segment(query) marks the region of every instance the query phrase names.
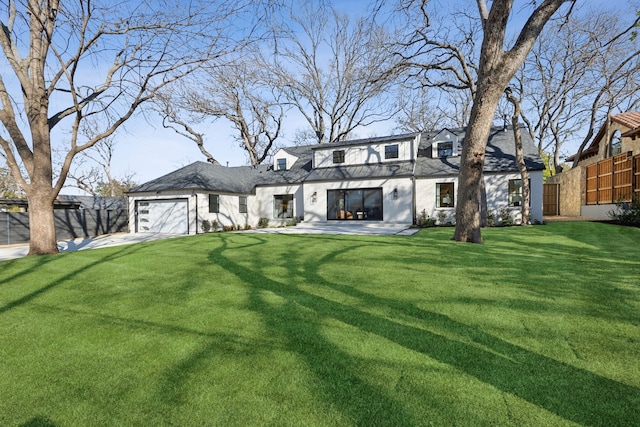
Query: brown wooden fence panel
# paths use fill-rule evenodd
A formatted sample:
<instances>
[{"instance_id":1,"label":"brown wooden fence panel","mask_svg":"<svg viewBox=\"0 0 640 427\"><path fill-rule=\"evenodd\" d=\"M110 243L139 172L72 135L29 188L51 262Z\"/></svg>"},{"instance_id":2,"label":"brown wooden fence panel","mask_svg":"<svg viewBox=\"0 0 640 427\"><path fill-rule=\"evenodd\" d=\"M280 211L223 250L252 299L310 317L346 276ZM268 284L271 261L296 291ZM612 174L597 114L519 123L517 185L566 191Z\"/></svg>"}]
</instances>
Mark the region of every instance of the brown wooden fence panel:
<instances>
[{"instance_id":1,"label":"brown wooden fence panel","mask_svg":"<svg viewBox=\"0 0 640 427\"><path fill-rule=\"evenodd\" d=\"M633 186L633 157L626 153L613 157L613 187L612 202L624 201L628 202L632 200Z\"/></svg>"},{"instance_id":2,"label":"brown wooden fence panel","mask_svg":"<svg viewBox=\"0 0 640 427\"><path fill-rule=\"evenodd\" d=\"M586 166L586 205L605 204L611 204L620 201L631 201L634 193L640 198L640 154L633 156L629 152Z\"/></svg>"},{"instance_id":3,"label":"brown wooden fence panel","mask_svg":"<svg viewBox=\"0 0 640 427\"><path fill-rule=\"evenodd\" d=\"M559 215L559 194L560 184L543 184L543 216L555 216Z\"/></svg>"},{"instance_id":4,"label":"brown wooden fence panel","mask_svg":"<svg viewBox=\"0 0 640 427\"><path fill-rule=\"evenodd\" d=\"M633 158L634 168L634 189L635 193L639 198L640 196L640 155L638 155Z\"/></svg>"},{"instance_id":5,"label":"brown wooden fence panel","mask_svg":"<svg viewBox=\"0 0 640 427\"><path fill-rule=\"evenodd\" d=\"M597 182L598 192L598 204L604 204L611 203L613 199L613 159L609 158L598 162L598 178Z\"/></svg>"},{"instance_id":6,"label":"brown wooden fence panel","mask_svg":"<svg viewBox=\"0 0 640 427\"><path fill-rule=\"evenodd\" d=\"M597 204L598 198L597 199L598 188L597 184L598 180L598 164L594 163L586 167L586 201L587 205L593 205Z\"/></svg>"}]
</instances>

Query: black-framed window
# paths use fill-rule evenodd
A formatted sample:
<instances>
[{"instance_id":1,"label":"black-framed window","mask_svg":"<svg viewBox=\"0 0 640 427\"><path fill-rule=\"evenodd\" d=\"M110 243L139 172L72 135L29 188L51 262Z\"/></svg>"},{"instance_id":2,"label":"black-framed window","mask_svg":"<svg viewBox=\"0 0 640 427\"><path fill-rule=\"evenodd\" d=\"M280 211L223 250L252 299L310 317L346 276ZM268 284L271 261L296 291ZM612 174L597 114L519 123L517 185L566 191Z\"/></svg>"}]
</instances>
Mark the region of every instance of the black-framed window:
<instances>
[{"instance_id":1,"label":"black-framed window","mask_svg":"<svg viewBox=\"0 0 640 427\"><path fill-rule=\"evenodd\" d=\"M397 159L399 156L399 148L398 144L394 144L390 145L386 145L385 148L385 159Z\"/></svg>"},{"instance_id":2,"label":"black-framed window","mask_svg":"<svg viewBox=\"0 0 640 427\"><path fill-rule=\"evenodd\" d=\"M522 179L510 179L508 185L508 201L510 207L517 207L522 206L523 198L523 190ZM528 201L531 203L531 200ZM529 184L530 186L530 179Z\"/></svg>"},{"instance_id":3,"label":"black-framed window","mask_svg":"<svg viewBox=\"0 0 640 427\"><path fill-rule=\"evenodd\" d=\"M438 157L442 158L443 157L448 157L453 155L453 142L449 141L450 142L438 142L437 147Z\"/></svg>"},{"instance_id":4,"label":"black-framed window","mask_svg":"<svg viewBox=\"0 0 640 427\"><path fill-rule=\"evenodd\" d=\"M220 211L220 196L216 194L210 194L209 197L209 213L219 213Z\"/></svg>"},{"instance_id":5,"label":"black-framed window","mask_svg":"<svg viewBox=\"0 0 640 427\"><path fill-rule=\"evenodd\" d=\"M286 158L280 158L278 159L277 160L277 170L285 170L287 169L287 165Z\"/></svg>"},{"instance_id":6,"label":"black-framed window","mask_svg":"<svg viewBox=\"0 0 640 427\"><path fill-rule=\"evenodd\" d=\"M382 188L368 188L362 189L327 190L327 220L383 220L383 197Z\"/></svg>"},{"instance_id":7,"label":"black-framed window","mask_svg":"<svg viewBox=\"0 0 640 427\"><path fill-rule=\"evenodd\" d=\"M454 183L436 183L436 207L440 208L447 207L454 207Z\"/></svg>"},{"instance_id":8,"label":"black-framed window","mask_svg":"<svg viewBox=\"0 0 640 427\"><path fill-rule=\"evenodd\" d=\"M344 163L345 161L345 151L343 150L337 150L333 151L333 163L335 164Z\"/></svg>"},{"instance_id":9,"label":"black-framed window","mask_svg":"<svg viewBox=\"0 0 640 427\"><path fill-rule=\"evenodd\" d=\"M247 213L247 196L239 196L239 213Z\"/></svg>"},{"instance_id":10,"label":"black-framed window","mask_svg":"<svg viewBox=\"0 0 640 427\"><path fill-rule=\"evenodd\" d=\"M286 194L284 195L274 195L274 218L278 219L287 218L293 218L294 214L293 209L294 205L293 200L293 194Z\"/></svg>"}]
</instances>

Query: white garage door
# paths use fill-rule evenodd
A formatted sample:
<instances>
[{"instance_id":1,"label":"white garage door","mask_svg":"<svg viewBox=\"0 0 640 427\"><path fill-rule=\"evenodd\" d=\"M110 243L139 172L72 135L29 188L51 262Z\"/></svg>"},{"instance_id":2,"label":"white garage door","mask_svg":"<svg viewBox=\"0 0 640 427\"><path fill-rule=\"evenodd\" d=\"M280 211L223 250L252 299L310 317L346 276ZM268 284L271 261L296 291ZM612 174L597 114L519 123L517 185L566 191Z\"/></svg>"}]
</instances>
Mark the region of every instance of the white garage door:
<instances>
[{"instance_id":1,"label":"white garage door","mask_svg":"<svg viewBox=\"0 0 640 427\"><path fill-rule=\"evenodd\" d=\"M171 200L164 200L142 201L137 201L137 232L153 232L183 234L188 234L188 205L186 199L173 199Z\"/></svg>"}]
</instances>

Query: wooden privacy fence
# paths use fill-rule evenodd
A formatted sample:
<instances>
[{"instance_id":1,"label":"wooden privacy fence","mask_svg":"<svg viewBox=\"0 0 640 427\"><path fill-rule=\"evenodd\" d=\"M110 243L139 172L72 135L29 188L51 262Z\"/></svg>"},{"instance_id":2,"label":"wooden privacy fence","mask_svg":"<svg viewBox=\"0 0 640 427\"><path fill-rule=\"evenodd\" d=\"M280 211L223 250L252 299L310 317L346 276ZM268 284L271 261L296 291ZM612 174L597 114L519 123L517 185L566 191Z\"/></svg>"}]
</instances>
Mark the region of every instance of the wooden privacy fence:
<instances>
[{"instance_id":1,"label":"wooden privacy fence","mask_svg":"<svg viewBox=\"0 0 640 427\"><path fill-rule=\"evenodd\" d=\"M58 240L64 240L82 237L90 237L118 232L126 232L128 228L128 211L122 210L64 209L55 209L54 218L57 236ZM28 243L30 238L28 212L1 212L0 217L0 245Z\"/></svg>"},{"instance_id":2,"label":"wooden privacy fence","mask_svg":"<svg viewBox=\"0 0 640 427\"><path fill-rule=\"evenodd\" d=\"M610 204L618 202L630 202L634 194L640 197L640 155L632 156L631 152L629 152L591 164L586 167L586 205L606 204Z\"/></svg>"},{"instance_id":3,"label":"wooden privacy fence","mask_svg":"<svg viewBox=\"0 0 640 427\"><path fill-rule=\"evenodd\" d=\"M559 215L560 207L560 184L543 184L543 216L555 216Z\"/></svg>"}]
</instances>

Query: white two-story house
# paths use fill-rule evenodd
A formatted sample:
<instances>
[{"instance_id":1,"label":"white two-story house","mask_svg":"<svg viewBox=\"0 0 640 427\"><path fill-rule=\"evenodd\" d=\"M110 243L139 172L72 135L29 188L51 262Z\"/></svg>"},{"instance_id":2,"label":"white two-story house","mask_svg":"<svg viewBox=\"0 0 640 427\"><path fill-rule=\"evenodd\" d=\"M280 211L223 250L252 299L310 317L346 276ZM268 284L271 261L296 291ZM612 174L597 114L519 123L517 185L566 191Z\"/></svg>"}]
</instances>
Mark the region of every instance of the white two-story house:
<instances>
[{"instance_id":1,"label":"white two-story house","mask_svg":"<svg viewBox=\"0 0 640 427\"><path fill-rule=\"evenodd\" d=\"M453 222L457 192L457 178L465 129L444 130L437 132L418 133L363 139L334 143L282 148L275 153L272 165L227 167L198 162L141 185L129 193L131 232L164 232L194 234L202 231L202 220L214 221L220 226L255 227L261 219L271 225L282 225L294 219L314 223L353 221L411 225L423 214L443 217ZM484 178L487 210L495 213L504 209L511 212L516 222L520 220L522 189L515 154L512 129L494 128L488 142ZM544 166L530 140L525 138L524 145L531 186L531 212L534 220L542 221L542 172Z\"/></svg>"}]
</instances>

